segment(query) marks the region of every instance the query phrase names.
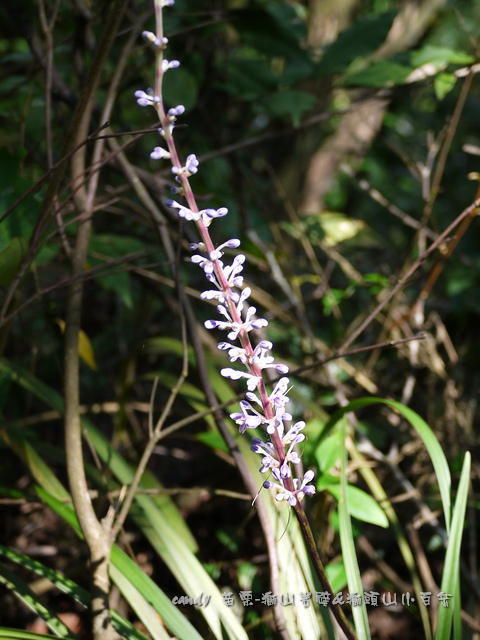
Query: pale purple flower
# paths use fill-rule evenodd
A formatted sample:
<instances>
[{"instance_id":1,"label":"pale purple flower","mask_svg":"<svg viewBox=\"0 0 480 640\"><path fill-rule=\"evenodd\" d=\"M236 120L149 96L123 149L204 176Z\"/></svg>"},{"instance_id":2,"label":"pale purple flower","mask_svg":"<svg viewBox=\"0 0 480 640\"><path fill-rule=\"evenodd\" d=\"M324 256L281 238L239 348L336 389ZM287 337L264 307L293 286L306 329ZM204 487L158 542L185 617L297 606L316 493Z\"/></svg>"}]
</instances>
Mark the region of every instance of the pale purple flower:
<instances>
[{"instance_id":1,"label":"pale purple flower","mask_svg":"<svg viewBox=\"0 0 480 640\"><path fill-rule=\"evenodd\" d=\"M268 326L268 321L262 318L254 319L252 318L256 313L256 307L252 306L247 310L246 318L242 324L242 328L246 330L247 332L253 329L259 329Z\"/></svg>"},{"instance_id":2,"label":"pale purple flower","mask_svg":"<svg viewBox=\"0 0 480 640\"><path fill-rule=\"evenodd\" d=\"M237 292L232 292L230 295L230 299L235 303L237 312L240 316L244 307L245 301L249 298L251 294L251 290L249 287L245 287L239 295Z\"/></svg>"},{"instance_id":3,"label":"pale purple flower","mask_svg":"<svg viewBox=\"0 0 480 640\"><path fill-rule=\"evenodd\" d=\"M222 207L216 210L211 208L203 210L203 212L207 218L211 218L211 219L225 216L228 213L228 209L226 207Z\"/></svg>"},{"instance_id":4,"label":"pale purple flower","mask_svg":"<svg viewBox=\"0 0 480 640\"><path fill-rule=\"evenodd\" d=\"M208 320L203 325L208 329L218 328L221 330L232 329L226 336L231 340L236 340L241 331L249 332L250 331L267 325L269 323L264 319L253 319L253 316L256 312L256 308L252 306L248 309L245 320L241 322L234 321L231 317L227 309L224 305L217 305L217 311L227 318L227 322L222 321Z\"/></svg>"},{"instance_id":5,"label":"pale purple flower","mask_svg":"<svg viewBox=\"0 0 480 640\"><path fill-rule=\"evenodd\" d=\"M242 254L238 254L234 259L232 265L224 267L224 273L226 277L228 284L232 287L241 287L243 283L243 276L237 275L243 271L243 264L247 258Z\"/></svg>"},{"instance_id":6,"label":"pale purple flower","mask_svg":"<svg viewBox=\"0 0 480 640\"><path fill-rule=\"evenodd\" d=\"M287 413L285 409L285 405L289 400L286 395L281 395L288 385L288 378L282 378L277 384L269 398L273 407L275 414L270 420L266 421L267 428L267 432L271 434L277 431L281 439L284 432L283 422L292 420L291 414ZM246 397L248 400L257 404L263 409L262 403L259 397L255 393L247 392ZM279 401L280 397L282 397L282 401ZM274 401L276 399L276 404Z\"/></svg>"},{"instance_id":7,"label":"pale purple flower","mask_svg":"<svg viewBox=\"0 0 480 640\"><path fill-rule=\"evenodd\" d=\"M275 407L279 406L283 407L289 400L288 396L286 395L288 390L289 378L284 377L279 380L274 388L273 392L269 396L270 401Z\"/></svg>"},{"instance_id":8,"label":"pale purple flower","mask_svg":"<svg viewBox=\"0 0 480 640\"><path fill-rule=\"evenodd\" d=\"M206 275L213 274L214 270L214 263L210 260L200 255L192 255L190 259L192 262L198 264L204 271Z\"/></svg>"},{"instance_id":9,"label":"pale purple flower","mask_svg":"<svg viewBox=\"0 0 480 640\"><path fill-rule=\"evenodd\" d=\"M313 495L316 491L315 487L308 483L310 483L314 476L314 472L310 470L306 472L301 483L298 478L293 478L294 490L290 491L285 488L283 484L283 480L280 473L277 469L273 469L272 474L278 482L274 482L269 480L265 481L262 485L267 489L276 488L280 490L274 498L278 501L287 500L291 506L295 506L297 502L302 500L305 495Z\"/></svg>"},{"instance_id":10,"label":"pale purple flower","mask_svg":"<svg viewBox=\"0 0 480 640\"><path fill-rule=\"evenodd\" d=\"M185 107L182 105L176 105L178 106L169 109L168 112L168 116L173 120L177 117L181 115L185 112Z\"/></svg>"},{"instance_id":11,"label":"pale purple flower","mask_svg":"<svg viewBox=\"0 0 480 640\"><path fill-rule=\"evenodd\" d=\"M180 216L189 221L198 221L201 217L201 212L194 212L190 209L180 204L173 200L165 200L165 205L170 208L177 208Z\"/></svg>"},{"instance_id":12,"label":"pale purple flower","mask_svg":"<svg viewBox=\"0 0 480 640\"><path fill-rule=\"evenodd\" d=\"M185 174L188 177L194 174L198 171L199 162L195 154L190 154L186 160L185 166L180 168L176 166L172 166L172 171L178 178L181 174ZM206 213L207 209L203 212Z\"/></svg>"},{"instance_id":13,"label":"pale purple flower","mask_svg":"<svg viewBox=\"0 0 480 640\"><path fill-rule=\"evenodd\" d=\"M170 122L168 125L168 132L171 136L175 127L175 126L173 122ZM162 128L160 128L157 130L160 135L164 138L166 137L165 130Z\"/></svg>"},{"instance_id":14,"label":"pale purple flower","mask_svg":"<svg viewBox=\"0 0 480 640\"><path fill-rule=\"evenodd\" d=\"M232 323L222 321L212 320L208 320L204 322L204 324L205 328L211 330L217 328L221 330L226 330L230 328L232 324Z\"/></svg>"},{"instance_id":15,"label":"pale purple flower","mask_svg":"<svg viewBox=\"0 0 480 640\"><path fill-rule=\"evenodd\" d=\"M156 35L150 31L143 31L142 36L152 44L156 48L160 48L164 49L168 43L168 38L163 36L160 40Z\"/></svg>"},{"instance_id":16,"label":"pale purple flower","mask_svg":"<svg viewBox=\"0 0 480 640\"><path fill-rule=\"evenodd\" d=\"M173 200L166 200L165 205L170 208L177 208L180 216L189 221L197 221L201 219L208 228L213 218L217 217L221 217L227 214L229 210L223 207L217 210L211 209L205 209L198 212L193 211L187 207ZM186 167L181 168L175 167L177 174L180 174ZM245 260L244 256L242 260Z\"/></svg>"},{"instance_id":17,"label":"pale purple flower","mask_svg":"<svg viewBox=\"0 0 480 640\"><path fill-rule=\"evenodd\" d=\"M246 350L238 346L232 345L226 342L222 342L217 345L220 350L228 350L229 361L234 362L239 359L242 363L242 364L246 365L248 361L246 353Z\"/></svg>"},{"instance_id":18,"label":"pale purple flower","mask_svg":"<svg viewBox=\"0 0 480 640\"><path fill-rule=\"evenodd\" d=\"M137 100L137 105L144 107L148 106L152 106L157 103L161 103L161 97L153 95L153 91L150 89L148 93L141 90L137 90L134 94Z\"/></svg>"},{"instance_id":19,"label":"pale purple flower","mask_svg":"<svg viewBox=\"0 0 480 640\"><path fill-rule=\"evenodd\" d=\"M291 477L292 475L288 460L286 457L284 461L280 466L278 472L281 479L284 480Z\"/></svg>"},{"instance_id":20,"label":"pale purple flower","mask_svg":"<svg viewBox=\"0 0 480 640\"><path fill-rule=\"evenodd\" d=\"M239 426L239 433L242 434L248 429L256 428L262 424L265 420L247 401L240 401L239 405L240 411L230 414L231 419ZM248 412L252 410L252 414Z\"/></svg>"},{"instance_id":21,"label":"pale purple flower","mask_svg":"<svg viewBox=\"0 0 480 640\"><path fill-rule=\"evenodd\" d=\"M282 437L282 441L284 445L295 444L302 442L305 438L304 434L300 433L306 426L304 421L299 421L289 429L289 431Z\"/></svg>"},{"instance_id":22,"label":"pale purple flower","mask_svg":"<svg viewBox=\"0 0 480 640\"><path fill-rule=\"evenodd\" d=\"M288 366L284 364L275 364L273 356L267 355L269 351L273 348L273 344L269 341L263 339L256 347L253 353L252 362L258 365L262 370L268 368L274 368L279 373L283 374L288 373Z\"/></svg>"},{"instance_id":23,"label":"pale purple flower","mask_svg":"<svg viewBox=\"0 0 480 640\"><path fill-rule=\"evenodd\" d=\"M177 60L173 60L169 61L163 58L162 63L162 71L164 74L167 70L177 68L180 66L180 62Z\"/></svg>"},{"instance_id":24,"label":"pale purple flower","mask_svg":"<svg viewBox=\"0 0 480 640\"><path fill-rule=\"evenodd\" d=\"M299 499L301 500L304 495L312 495L316 492L315 485L310 484L314 477L314 473L312 470L308 470L304 475L304 477L301 483L299 479L294 479L294 483L296 491L295 492Z\"/></svg>"},{"instance_id":25,"label":"pale purple flower","mask_svg":"<svg viewBox=\"0 0 480 640\"><path fill-rule=\"evenodd\" d=\"M209 300L216 299L221 303L225 303L225 296L223 291L219 290L206 290L201 293L200 297L203 299Z\"/></svg>"},{"instance_id":26,"label":"pale purple flower","mask_svg":"<svg viewBox=\"0 0 480 640\"><path fill-rule=\"evenodd\" d=\"M223 377L229 378L233 380L246 379L247 383L247 388L251 391L257 388L261 378L252 374L245 372L236 370L229 368L223 368L220 372Z\"/></svg>"},{"instance_id":27,"label":"pale purple flower","mask_svg":"<svg viewBox=\"0 0 480 640\"><path fill-rule=\"evenodd\" d=\"M276 457L276 453L274 445L270 442L265 443L259 438L253 437L251 443L250 449L255 453L263 455L262 461L262 465L259 472L263 473L269 471L278 467L279 463Z\"/></svg>"},{"instance_id":28,"label":"pale purple flower","mask_svg":"<svg viewBox=\"0 0 480 640\"><path fill-rule=\"evenodd\" d=\"M198 250L202 251L206 251L206 247L204 243L203 242L200 242L196 243L190 243L189 245L189 249L192 251Z\"/></svg>"},{"instance_id":29,"label":"pale purple flower","mask_svg":"<svg viewBox=\"0 0 480 640\"><path fill-rule=\"evenodd\" d=\"M267 429L267 433L271 434L277 431L281 439L284 432L284 422L293 420L291 414L286 412L284 406L276 406L275 409L275 414L268 424Z\"/></svg>"},{"instance_id":30,"label":"pale purple flower","mask_svg":"<svg viewBox=\"0 0 480 640\"><path fill-rule=\"evenodd\" d=\"M294 464L299 464L301 463L301 459L297 451L289 449L289 450L286 455L286 459L289 463Z\"/></svg>"},{"instance_id":31,"label":"pale purple flower","mask_svg":"<svg viewBox=\"0 0 480 640\"><path fill-rule=\"evenodd\" d=\"M166 150L161 147L158 146L153 149L154 150L150 153L150 157L155 160L164 159L169 159L171 158L171 154Z\"/></svg>"},{"instance_id":32,"label":"pale purple flower","mask_svg":"<svg viewBox=\"0 0 480 640\"><path fill-rule=\"evenodd\" d=\"M224 255L222 250L226 247L231 248L238 248L241 243L239 239L231 239L218 246L215 250L211 252L209 256L211 260L215 260L220 258Z\"/></svg>"},{"instance_id":33,"label":"pale purple flower","mask_svg":"<svg viewBox=\"0 0 480 640\"><path fill-rule=\"evenodd\" d=\"M195 154L191 154L187 157L185 166L186 172L192 175L196 173L197 173L199 164L199 162Z\"/></svg>"}]
</instances>

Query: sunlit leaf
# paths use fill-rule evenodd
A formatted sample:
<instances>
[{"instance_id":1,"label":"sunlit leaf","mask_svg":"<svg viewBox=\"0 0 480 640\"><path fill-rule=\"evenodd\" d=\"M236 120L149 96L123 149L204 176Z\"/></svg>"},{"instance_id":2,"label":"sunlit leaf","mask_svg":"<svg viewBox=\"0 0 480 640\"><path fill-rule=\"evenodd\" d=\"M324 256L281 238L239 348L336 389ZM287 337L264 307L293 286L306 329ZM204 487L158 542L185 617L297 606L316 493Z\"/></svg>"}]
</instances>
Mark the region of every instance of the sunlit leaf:
<instances>
[{"instance_id":1,"label":"sunlit leaf","mask_svg":"<svg viewBox=\"0 0 480 640\"><path fill-rule=\"evenodd\" d=\"M386 514L373 498L367 493L355 486L349 485L347 486L349 510L350 515L361 521L370 523L384 528L388 528L389 524ZM340 484L330 484L322 488L329 491L339 502L342 494Z\"/></svg>"},{"instance_id":2,"label":"sunlit leaf","mask_svg":"<svg viewBox=\"0 0 480 640\"><path fill-rule=\"evenodd\" d=\"M438 100L442 100L454 87L456 83L457 79L454 74L446 73L440 73L435 77L434 81L434 85L435 93L438 99Z\"/></svg>"},{"instance_id":3,"label":"sunlit leaf","mask_svg":"<svg viewBox=\"0 0 480 640\"><path fill-rule=\"evenodd\" d=\"M93 370L97 370L97 366L95 361L95 357L93 347L89 338L87 334L80 328L78 335L78 353L81 359ZM55 321L58 325L63 333L65 330L65 321L60 318L56 318Z\"/></svg>"}]
</instances>

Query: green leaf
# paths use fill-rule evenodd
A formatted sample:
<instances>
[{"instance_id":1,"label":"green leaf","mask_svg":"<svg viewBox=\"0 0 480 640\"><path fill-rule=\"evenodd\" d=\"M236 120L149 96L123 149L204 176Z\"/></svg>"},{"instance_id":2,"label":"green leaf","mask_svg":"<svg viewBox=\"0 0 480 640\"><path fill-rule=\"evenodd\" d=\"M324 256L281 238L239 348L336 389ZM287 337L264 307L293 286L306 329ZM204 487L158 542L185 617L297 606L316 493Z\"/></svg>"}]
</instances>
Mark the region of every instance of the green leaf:
<instances>
[{"instance_id":1,"label":"green leaf","mask_svg":"<svg viewBox=\"0 0 480 640\"><path fill-rule=\"evenodd\" d=\"M96 233L92 235L89 245L89 251L101 254L107 257L118 258L128 254L140 251L146 248L146 244L137 238L131 236L115 234Z\"/></svg>"},{"instance_id":2,"label":"green leaf","mask_svg":"<svg viewBox=\"0 0 480 640\"><path fill-rule=\"evenodd\" d=\"M440 73L435 77L434 82L434 86L435 94L438 100L442 100L454 87L456 83L457 79L454 74L446 73Z\"/></svg>"},{"instance_id":3,"label":"green leaf","mask_svg":"<svg viewBox=\"0 0 480 640\"><path fill-rule=\"evenodd\" d=\"M47 634L40 634L32 632L21 630L12 629L0 627L0 639L11 640L57 640L59 636Z\"/></svg>"},{"instance_id":4,"label":"green leaf","mask_svg":"<svg viewBox=\"0 0 480 640\"><path fill-rule=\"evenodd\" d=\"M41 400L48 406L62 413L64 405L62 396L56 391L44 383L31 373L14 362L10 361L3 357L0 361L0 372L8 376L13 381L32 393Z\"/></svg>"},{"instance_id":5,"label":"green leaf","mask_svg":"<svg viewBox=\"0 0 480 640\"><path fill-rule=\"evenodd\" d=\"M403 83L412 71L411 67L388 60L381 60L371 64L363 70L347 73L341 81L342 84L348 86L366 86L379 88L390 87Z\"/></svg>"},{"instance_id":6,"label":"green leaf","mask_svg":"<svg viewBox=\"0 0 480 640\"><path fill-rule=\"evenodd\" d=\"M368 226L362 220L354 219L339 212L323 211L318 217L318 221L324 233L324 241L327 246L333 246L353 238Z\"/></svg>"},{"instance_id":7,"label":"green leaf","mask_svg":"<svg viewBox=\"0 0 480 640\"><path fill-rule=\"evenodd\" d=\"M322 58L316 66L314 76L320 77L344 71L354 60L368 56L383 43L390 29L397 12L391 11L374 17L357 20L353 25L341 33L336 40L325 48Z\"/></svg>"},{"instance_id":8,"label":"green leaf","mask_svg":"<svg viewBox=\"0 0 480 640\"><path fill-rule=\"evenodd\" d=\"M17 275L27 249L27 242L22 238L18 237L14 237L4 249L0 253L0 285L9 286L13 281Z\"/></svg>"},{"instance_id":9,"label":"green leaf","mask_svg":"<svg viewBox=\"0 0 480 640\"><path fill-rule=\"evenodd\" d=\"M97 277L96 282L106 290L116 293L127 309L133 309L133 300L130 287L130 274L124 270L119 272L113 273L106 276Z\"/></svg>"},{"instance_id":10,"label":"green leaf","mask_svg":"<svg viewBox=\"0 0 480 640\"><path fill-rule=\"evenodd\" d=\"M163 90L167 100L170 105L175 106L182 104L187 110L191 109L197 104L199 88L196 77L193 75L182 66L171 73L165 74L163 82Z\"/></svg>"},{"instance_id":11,"label":"green leaf","mask_svg":"<svg viewBox=\"0 0 480 640\"><path fill-rule=\"evenodd\" d=\"M450 524L451 506L450 488L451 486L451 475L445 455L438 441L433 432L424 420L415 412L401 403L393 400L384 399L376 397L369 397L356 400L336 411L334 415L328 420L320 437L324 437L343 417L347 413L356 411L361 408L375 404L384 404L395 409L408 420L415 429L422 440L430 456L436 475L439 486L446 525L448 530Z\"/></svg>"},{"instance_id":12,"label":"green leaf","mask_svg":"<svg viewBox=\"0 0 480 640\"><path fill-rule=\"evenodd\" d=\"M439 46L429 44L411 53L411 63L416 68L428 63L439 63L446 68L449 64L466 65L471 64L475 61L475 57L463 51L456 51L447 47Z\"/></svg>"},{"instance_id":13,"label":"green leaf","mask_svg":"<svg viewBox=\"0 0 480 640\"><path fill-rule=\"evenodd\" d=\"M126 255L144 250L146 248L145 243L134 237L116 234L101 234L97 233L92 235L89 245L89 254L88 259L90 265L95 266L104 265L108 258L118 259ZM113 273L98 277L96 280L104 289L115 292L119 297L127 308L131 309L133 306L133 300L130 288L130 275L126 270L122 271L121 267L117 267Z\"/></svg>"},{"instance_id":14,"label":"green leaf","mask_svg":"<svg viewBox=\"0 0 480 640\"><path fill-rule=\"evenodd\" d=\"M384 528L388 528L389 524L388 518L383 510L371 496L361 489L354 486L348 485L348 497L349 511L350 515L361 521L370 523ZM340 502L342 492L339 484L329 484L323 488L328 491Z\"/></svg>"},{"instance_id":15,"label":"green leaf","mask_svg":"<svg viewBox=\"0 0 480 640\"><path fill-rule=\"evenodd\" d=\"M335 433L331 434L322 440L319 445L315 449L315 457L319 467L323 473L328 472L335 464L339 458L340 452L340 435L336 430Z\"/></svg>"},{"instance_id":16,"label":"green leaf","mask_svg":"<svg viewBox=\"0 0 480 640\"><path fill-rule=\"evenodd\" d=\"M86 607L90 601L90 595L86 590L76 584L71 580L63 576L57 572L34 559L13 549L0 544L0 554L12 562L14 562L38 575L47 579L58 588L61 592L66 594L76 601Z\"/></svg>"},{"instance_id":17,"label":"green leaf","mask_svg":"<svg viewBox=\"0 0 480 640\"><path fill-rule=\"evenodd\" d=\"M19 196L25 192L34 183L35 179L24 174L23 161L27 151L15 144L15 153L12 153L0 144L0 173L2 181L2 187L0 191L0 210L2 214L15 203ZM0 224L0 250L4 250L14 237L22 238L26 241L31 235L36 219L38 209L35 195L31 194Z\"/></svg>"},{"instance_id":18,"label":"green leaf","mask_svg":"<svg viewBox=\"0 0 480 640\"><path fill-rule=\"evenodd\" d=\"M0 361L0 372L4 374L40 399L48 406L63 414L64 407L62 396L37 378L30 372L2 357ZM100 456L109 463L113 471L122 484L128 484L134 475L131 468L110 444L91 424L87 419L83 418L82 423L88 431L89 437ZM197 545L187 526L172 501L167 495L152 498L153 504L157 504L168 519L170 524L188 545L191 550L196 551ZM64 500L70 496L44 463L41 467L39 462L39 473L37 480L41 486L54 496ZM149 488L161 488L160 484L146 471L140 487ZM24 439L17 431L8 430L6 434L23 447Z\"/></svg>"},{"instance_id":19,"label":"green leaf","mask_svg":"<svg viewBox=\"0 0 480 640\"><path fill-rule=\"evenodd\" d=\"M207 431L209 432L203 432L196 435L196 439L200 442L213 449L217 449L226 453L229 453L229 449L221 435L217 432Z\"/></svg>"},{"instance_id":20,"label":"green leaf","mask_svg":"<svg viewBox=\"0 0 480 640\"><path fill-rule=\"evenodd\" d=\"M289 116L294 126L299 126L303 113L311 109L316 102L316 98L307 92L290 89L286 89L273 94L262 101L262 104L265 108L267 112L273 116L282 117Z\"/></svg>"},{"instance_id":21,"label":"green leaf","mask_svg":"<svg viewBox=\"0 0 480 640\"><path fill-rule=\"evenodd\" d=\"M170 497L166 495L160 495L155 498L151 498L145 495L136 497L137 503L140 499L148 514L159 511L168 522L170 530L183 542L190 551L194 551L198 549L196 542L184 520ZM129 485L132 481L134 472L132 468L109 442L90 422L83 419L82 423L87 431L89 440L100 458L109 468L113 474L122 485ZM147 472L142 479L140 488L154 488L161 489L161 484Z\"/></svg>"},{"instance_id":22,"label":"green leaf","mask_svg":"<svg viewBox=\"0 0 480 640\"><path fill-rule=\"evenodd\" d=\"M343 559L337 562L332 562L328 564L325 568L326 573L333 591L337 593L343 589L347 583L345 567Z\"/></svg>"},{"instance_id":23,"label":"green leaf","mask_svg":"<svg viewBox=\"0 0 480 640\"><path fill-rule=\"evenodd\" d=\"M21 458L35 480L51 494L60 500L69 500L70 496L56 476L30 443L27 439L23 437L21 430L7 429L4 434L6 440L18 456Z\"/></svg>"},{"instance_id":24,"label":"green leaf","mask_svg":"<svg viewBox=\"0 0 480 640\"><path fill-rule=\"evenodd\" d=\"M271 68L269 63L262 59L234 58L228 61L227 72L227 80L222 86L224 90L244 100L254 101L277 88L278 80Z\"/></svg>"},{"instance_id":25,"label":"green leaf","mask_svg":"<svg viewBox=\"0 0 480 640\"><path fill-rule=\"evenodd\" d=\"M128 578L119 571L115 565L111 565L110 569L110 573L112 580L119 589L125 599L130 605L135 612L139 619L151 635L154 640L170 640L171 637L165 628L163 623L156 612L154 608L132 584Z\"/></svg>"},{"instance_id":26,"label":"green leaf","mask_svg":"<svg viewBox=\"0 0 480 640\"><path fill-rule=\"evenodd\" d=\"M306 59L306 55L299 44L299 37L295 25L297 21L294 13L290 8L284 9L283 15L276 16L274 11L265 10L262 8L249 8L230 11L228 16L232 25L240 35L243 42L247 43L254 49L270 57L279 57L291 60L296 59L302 60ZM285 11L290 10L291 20L286 19Z\"/></svg>"}]
</instances>

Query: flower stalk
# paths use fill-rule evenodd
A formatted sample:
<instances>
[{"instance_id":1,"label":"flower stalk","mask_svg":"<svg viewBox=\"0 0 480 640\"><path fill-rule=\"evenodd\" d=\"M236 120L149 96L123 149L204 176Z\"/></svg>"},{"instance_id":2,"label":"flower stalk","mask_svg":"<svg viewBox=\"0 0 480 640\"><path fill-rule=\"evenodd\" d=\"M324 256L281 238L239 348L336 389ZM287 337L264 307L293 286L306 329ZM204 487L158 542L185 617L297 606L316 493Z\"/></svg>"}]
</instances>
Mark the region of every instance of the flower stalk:
<instances>
[{"instance_id":1,"label":"flower stalk","mask_svg":"<svg viewBox=\"0 0 480 640\"><path fill-rule=\"evenodd\" d=\"M175 189L176 195L185 198L186 205L170 199L165 205L177 210L180 217L195 222L201 241L190 246L191 250L202 252L192 256L191 260L202 268L212 288L203 292L201 297L207 300L216 300L220 320L206 320L205 327L210 330L217 329L227 332L228 340L240 342L240 347L225 341L218 344L219 349L226 351L231 362L238 362L245 368L241 370L228 367L221 370L223 376L234 380L245 379L247 386L246 400L240 401L240 411L230 414L242 434L248 429L264 428L267 440L257 437L252 438L251 450L262 457L260 473L269 473L272 478L262 483L266 489L273 490L277 501L287 501L294 510L300 525L311 559L323 588L334 596L316 546L314 536L302 503L304 496L314 494L313 471L309 470L300 478L294 476L292 469L301 462L296 446L305 439L303 420L288 428L284 425L293 419L287 411L289 378L281 377L270 394L262 374L265 369L272 368L282 375L288 373L288 366L276 362L270 354L274 345L268 340L262 340L253 346L250 333L269 325L266 319L256 317L256 308L246 302L252 293L249 287L243 287L243 265L246 257L238 253L229 266L223 263L224 248L235 249L241 245L239 239L231 239L216 247L212 240L209 229L212 221L227 214L227 208L199 210L189 179L198 171L198 160L192 153L181 163L173 136L176 120L185 110L181 104L166 111L162 93L163 74L181 65L178 61L165 59L164 52L168 41L163 35L162 8L173 5L173 0L155 0L156 33L144 32L143 37L156 49L155 90L134 92L139 106L155 108L160 124L159 132L164 140L165 147L158 146L150 153L153 159L165 159L171 162L173 174L178 185ZM339 605L331 605L331 611L348 639L353 640L356 636Z\"/></svg>"}]
</instances>

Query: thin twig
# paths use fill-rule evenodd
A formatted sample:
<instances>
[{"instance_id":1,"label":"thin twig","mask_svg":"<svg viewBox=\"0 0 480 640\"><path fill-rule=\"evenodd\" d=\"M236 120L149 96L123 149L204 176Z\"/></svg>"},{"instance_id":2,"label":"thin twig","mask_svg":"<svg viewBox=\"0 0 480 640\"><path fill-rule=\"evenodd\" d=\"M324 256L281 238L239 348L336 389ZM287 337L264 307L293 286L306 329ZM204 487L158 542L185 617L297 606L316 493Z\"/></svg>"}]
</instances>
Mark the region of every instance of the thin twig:
<instances>
[{"instance_id":1,"label":"thin twig","mask_svg":"<svg viewBox=\"0 0 480 640\"><path fill-rule=\"evenodd\" d=\"M316 368L341 357L347 357L377 349L392 347L413 341L423 340L427 337L423 331L421 333L405 338L378 343L375 344L357 348L349 351L344 352L341 354L336 353L328 357L322 359L318 359L315 361L292 370L292 375L297 375L309 370Z\"/></svg>"},{"instance_id":2,"label":"thin twig","mask_svg":"<svg viewBox=\"0 0 480 640\"><path fill-rule=\"evenodd\" d=\"M136 492L155 447L161 435L161 431L177 396L188 375L188 363L186 337L186 328L185 319L182 315L181 320L181 326L183 349L183 363L181 373L176 383L172 389L168 399L144 449L142 455L135 471L134 476L125 496L112 528L112 535L115 539L120 530L123 526L135 498ZM151 401L153 405L154 394L152 393Z\"/></svg>"}]
</instances>

